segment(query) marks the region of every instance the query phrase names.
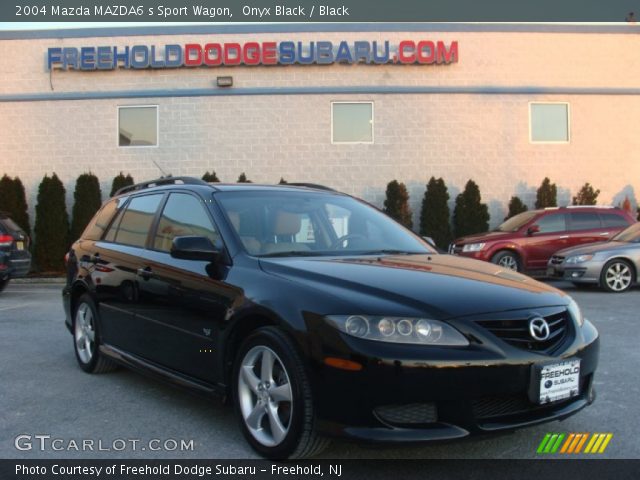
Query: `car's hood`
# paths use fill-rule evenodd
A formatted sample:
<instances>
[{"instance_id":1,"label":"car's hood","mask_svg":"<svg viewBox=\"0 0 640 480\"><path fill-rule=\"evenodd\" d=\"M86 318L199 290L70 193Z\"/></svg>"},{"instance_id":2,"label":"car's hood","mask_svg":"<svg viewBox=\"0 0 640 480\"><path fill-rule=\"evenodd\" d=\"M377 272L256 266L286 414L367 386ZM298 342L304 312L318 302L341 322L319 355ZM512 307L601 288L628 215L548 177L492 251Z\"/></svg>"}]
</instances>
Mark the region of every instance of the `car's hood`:
<instances>
[{"instance_id":1,"label":"car's hood","mask_svg":"<svg viewBox=\"0 0 640 480\"><path fill-rule=\"evenodd\" d=\"M626 242L608 241L592 243L583 246L568 248L556 252L555 255L567 257L568 256L572 256L590 254L594 254L600 252L620 250L626 250L632 245Z\"/></svg>"},{"instance_id":2,"label":"car's hood","mask_svg":"<svg viewBox=\"0 0 640 480\"><path fill-rule=\"evenodd\" d=\"M463 237L454 240L454 244L463 244L478 243L482 242L499 240L509 238L513 236L515 232L491 231L492 232L487 232L470 235Z\"/></svg>"},{"instance_id":3,"label":"car's hood","mask_svg":"<svg viewBox=\"0 0 640 480\"><path fill-rule=\"evenodd\" d=\"M405 255L261 259L260 263L264 271L308 286L323 294L350 301L358 312L331 312L329 305L326 313L353 313L390 315L395 310L397 315L409 315L408 311L432 315L432 318L447 318L493 312L567 304L567 299L565 294L554 288L512 271L501 268L493 264L449 255L434 254L430 255Z\"/></svg>"}]
</instances>

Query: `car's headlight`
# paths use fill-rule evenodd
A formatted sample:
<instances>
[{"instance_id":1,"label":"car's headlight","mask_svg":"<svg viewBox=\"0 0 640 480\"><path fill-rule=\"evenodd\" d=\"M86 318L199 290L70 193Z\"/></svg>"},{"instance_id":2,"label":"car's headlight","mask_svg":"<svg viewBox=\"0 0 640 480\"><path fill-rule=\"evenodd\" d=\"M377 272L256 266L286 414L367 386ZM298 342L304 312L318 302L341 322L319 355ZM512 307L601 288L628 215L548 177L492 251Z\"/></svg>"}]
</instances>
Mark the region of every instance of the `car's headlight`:
<instances>
[{"instance_id":1,"label":"car's headlight","mask_svg":"<svg viewBox=\"0 0 640 480\"><path fill-rule=\"evenodd\" d=\"M590 260L595 256L591 254L586 254L584 255L580 255L568 257L565 262L567 264L576 264L585 262Z\"/></svg>"},{"instance_id":2,"label":"car's headlight","mask_svg":"<svg viewBox=\"0 0 640 480\"><path fill-rule=\"evenodd\" d=\"M461 333L446 323L430 319L380 316L352 315L335 315L325 317L330 324L344 333L355 337L384 342L447 346L465 346L470 344Z\"/></svg>"},{"instance_id":3,"label":"car's headlight","mask_svg":"<svg viewBox=\"0 0 640 480\"><path fill-rule=\"evenodd\" d=\"M471 244L467 244L463 245L463 247L462 251L465 252L475 252L480 251L484 248L485 244L486 243L473 243Z\"/></svg>"},{"instance_id":4,"label":"car's headlight","mask_svg":"<svg viewBox=\"0 0 640 480\"><path fill-rule=\"evenodd\" d=\"M580 309L577 303L571 298L570 297L570 302L567 308L571 316L577 323L580 327L584 324L584 318Z\"/></svg>"}]
</instances>

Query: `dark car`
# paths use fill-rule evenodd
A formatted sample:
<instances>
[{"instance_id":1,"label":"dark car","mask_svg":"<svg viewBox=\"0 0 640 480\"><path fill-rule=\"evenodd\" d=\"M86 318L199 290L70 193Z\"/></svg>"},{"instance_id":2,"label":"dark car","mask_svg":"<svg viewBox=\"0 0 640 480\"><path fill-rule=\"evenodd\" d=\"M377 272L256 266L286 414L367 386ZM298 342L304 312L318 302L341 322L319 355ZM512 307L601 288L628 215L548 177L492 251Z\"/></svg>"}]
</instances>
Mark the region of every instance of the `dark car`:
<instances>
[{"instance_id":1,"label":"dark car","mask_svg":"<svg viewBox=\"0 0 640 480\"><path fill-rule=\"evenodd\" d=\"M522 272L545 273L548 261L554 253L562 249L610 239L636 221L624 210L616 207L596 206L568 206L529 211L517 215L507 220L491 232L477 234L457 239L450 246L451 253L494 263L506 268Z\"/></svg>"},{"instance_id":2,"label":"dark car","mask_svg":"<svg viewBox=\"0 0 640 480\"><path fill-rule=\"evenodd\" d=\"M29 252L29 238L21 228L4 212L0 212L0 291L4 290L10 279L24 276L29 272L31 264L31 256Z\"/></svg>"},{"instance_id":3,"label":"dark car","mask_svg":"<svg viewBox=\"0 0 640 480\"><path fill-rule=\"evenodd\" d=\"M343 436L363 441L412 442L461 438L473 433L508 430L571 416L592 402L599 347L598 333L567 294L520 274L493 265L437 252L421 238L362 201L334 191L314 187L207 184L195 179L173 178L128 187L104 205L68 254L68 283L63 291L66 320L80 367L87 372L105 372L120 364L207 394L219 394L233 400L245 438L261 454L270 458L301 457L317 453L331 436Z\"/></svg>"}]
</instances>

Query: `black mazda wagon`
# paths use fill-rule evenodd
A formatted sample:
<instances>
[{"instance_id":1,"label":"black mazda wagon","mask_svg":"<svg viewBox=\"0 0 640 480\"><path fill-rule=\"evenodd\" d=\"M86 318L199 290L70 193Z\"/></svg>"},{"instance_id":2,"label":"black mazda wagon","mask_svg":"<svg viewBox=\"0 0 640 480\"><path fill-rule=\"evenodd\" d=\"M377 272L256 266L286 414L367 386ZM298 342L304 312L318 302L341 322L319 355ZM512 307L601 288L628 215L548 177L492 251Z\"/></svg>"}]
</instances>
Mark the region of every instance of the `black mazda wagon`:
<instances>
[{"instance_id":1,"label":"black mazda wagon","mask_svg":"<svg viewBox=\"0 0 640 480\"><path fill-rule=\"evenodd\" d=\"M417 442L460 438L475 433L509 430L568 417L591 403L595 397L593 386L599 347L598 332L568 295L530 278L492 264L436 252L427 242L363 201L317 185L210 184L190 178L176 176L127 187L105 203L67 255L68 280L63 292L66 320L79 366L88 373L102 373L122 365L206 394L218 394L233 401L244 436L254 449L267 458L305 457L317 453L335 436L374 442Z\"/></svg>"}]
</instances>

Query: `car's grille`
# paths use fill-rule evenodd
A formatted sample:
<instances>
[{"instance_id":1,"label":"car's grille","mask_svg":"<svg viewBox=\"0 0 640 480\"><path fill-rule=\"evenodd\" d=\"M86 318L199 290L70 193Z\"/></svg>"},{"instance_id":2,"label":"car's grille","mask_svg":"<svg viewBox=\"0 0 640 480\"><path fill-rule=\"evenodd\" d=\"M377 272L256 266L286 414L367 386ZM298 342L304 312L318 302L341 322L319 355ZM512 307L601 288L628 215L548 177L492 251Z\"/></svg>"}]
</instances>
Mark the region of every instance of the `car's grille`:
<instances>
[{"instance_id":1,"label":"car's grille","mask_svg":"<svg viewBox=\"0 0 640 480\"><path fill-rule=\"evenodd\" d=\"M530 335L529 324L531 317L518 319L496 320L481 320L476 322L504 341L514 346L529 350L550 353L560 346L567 337L569 332L569 313L564 309L563 311L544 317L549 327L549 337L543 341L536 340Z\"/></svg>"},{"instance_id":2,"label":"car's grille","mask_svg":"<svg viewBox=\"0 0 640 480\"><path fill-rule=\"evenodd\" d=\"M472 401L472 405L473 413L476 419L484 419L494 417L498 417L521 414L543 409L560 406L574 401L578 398L583 398L586 394L585 390L588 384L586 376L580 379L580 395L575 397L550 404L543 405L531 402L525 393L502 396L491 396L479 398Z\"/></svg>"},{"instance_id":3,"label":"car's grille","mask_svg":"<svg viewBox=\"0 0 640 480\"><path fill-rule=\"evenodd\" d=\"M564 256L554 255L551 258L550 263L553 265L558 265L562 264L565 258Z\"/></svg>"},{"instance_id":4,"label":"car's grille","mask_svg":"<svg viewBox=\"0 0 640 480\"><path fill-rule=\"evenodd\" d=\"M375 413L384 421L391 424L398 425L423 424L432 423L437 421L437 413L435 403L414 403L416 404L394 405L383 406L375 408Z\"/></svg>"}]
</instances>

